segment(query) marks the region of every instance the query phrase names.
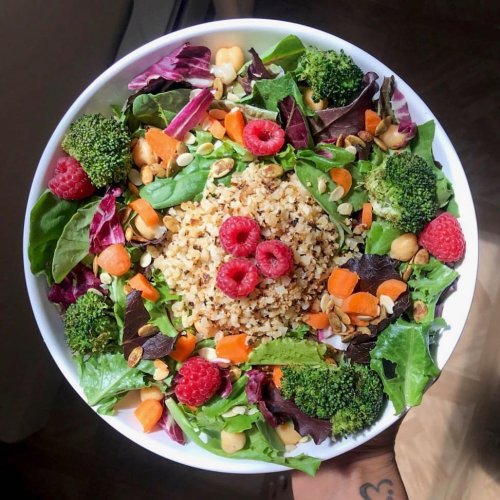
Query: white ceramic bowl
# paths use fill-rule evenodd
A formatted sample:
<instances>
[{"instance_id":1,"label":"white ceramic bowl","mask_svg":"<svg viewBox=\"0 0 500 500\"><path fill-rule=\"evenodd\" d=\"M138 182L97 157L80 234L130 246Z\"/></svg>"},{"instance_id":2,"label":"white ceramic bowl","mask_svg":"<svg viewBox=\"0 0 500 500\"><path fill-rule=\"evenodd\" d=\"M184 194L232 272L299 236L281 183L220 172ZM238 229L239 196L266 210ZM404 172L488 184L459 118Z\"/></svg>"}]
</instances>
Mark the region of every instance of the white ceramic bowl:
<instances>
[{"instance_id":1,"label":"white ceramic bowl","mask_svg":"<svg viewBox=\"0 0 500 500\"><path fill-rule=\"evenodd\" d=\"M85 399L78 382L77 371L65 342L61 319L55 308L47 299L47 286L44 277L34 277L30 272L27 249L30 210L46 186L56 160L62 153L59 145L69 124L82 113L99 111L109 115L109 104L122 104L128 94L127 83L137 74L185 41L210 47L214 51L223 46L238 45L245 49L253 47L259 52L292 32L306 43L326 49L344 49L364 71L374 71L381 77L394 74L389 68L359 48L332 35L306 26L273 20L253 19L237 19L203 24L172 33L151 42L121 59L96 79L78 98L63 117L45 148L34 177L28 201L24 230L24 262L26 282L34 314L46 345L61 371L80 396ZM478 238L474 208L468 184L458 157L447 135L428 107L400 77L395 74L398 86L407 98L413 120L420 124L432 118L436 123L434 153L453 183L462 216L460 221L467 239L467 254L459 268L460 278L458 289L446 302L443 315L451 327L442 336L435 354L438 367L443 368L459 339L471 305L475 285L478 257ZM183 464L214 471L237 473L256 473L281 471L286 467L262 462L221 458L209 453L192 444L181 446L173 442L161 431L145 434L139 428L131 409L124 406L116 416L102 418L129 439L159 455ZM380 419L372 428L358 436L335 443L326 442L319 446L309 443L300 447L300 451L326 460L352 449L378 434L397 420L392 405L388 405Z\"/></svg>"}]
</instances>

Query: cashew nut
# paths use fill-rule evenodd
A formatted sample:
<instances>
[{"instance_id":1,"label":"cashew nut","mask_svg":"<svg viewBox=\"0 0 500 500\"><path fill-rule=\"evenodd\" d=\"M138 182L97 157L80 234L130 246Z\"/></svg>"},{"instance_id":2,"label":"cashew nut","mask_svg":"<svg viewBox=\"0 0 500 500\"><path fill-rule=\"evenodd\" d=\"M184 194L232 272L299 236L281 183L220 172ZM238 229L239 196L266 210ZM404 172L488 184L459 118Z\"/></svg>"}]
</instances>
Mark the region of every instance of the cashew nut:
<instances>
[{"instance_id":1,"label":"cashew nut","mask_svg":"<svg viewBox=\"0 0 500 500\"><path fill-rule=\"evenodd\" d=\"M390 257L399 261L406 262L410 260L415 254L418 250L418 246L417 239L416 235L412 233L406 233L393 240L391 246L390 253Z\"/></svg>"}]
</instances>

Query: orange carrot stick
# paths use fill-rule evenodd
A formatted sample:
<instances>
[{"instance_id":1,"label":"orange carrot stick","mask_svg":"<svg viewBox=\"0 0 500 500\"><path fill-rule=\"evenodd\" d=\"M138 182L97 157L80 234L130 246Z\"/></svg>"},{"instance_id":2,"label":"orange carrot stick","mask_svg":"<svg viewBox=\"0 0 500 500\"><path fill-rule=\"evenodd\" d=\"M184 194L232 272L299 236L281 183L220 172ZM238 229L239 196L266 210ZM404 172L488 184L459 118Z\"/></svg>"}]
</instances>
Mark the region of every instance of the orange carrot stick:
<instances>
[{"instance_id":1,"label":"orange carrot stick","mask_svg":"<svg viewBox=\"0 0 500 500\"><path fill-rule=\"evenodd\" d=\"M377 297L384 295L389 296L393 301L397 300L399 296L407 290L407 285L404 281L396 279L390 279L381 283L378 287L376 293Z\"/></svg>"},{"instance_id":2,"label":"orange carrot stick","mask_svg":"<svg viewBox=\"0 0 500 500\"><path fill-rule=\"evenodd\" d=\"M170 357L179 362L185 361L191 354L194 350L196 342L195 336L191 333L187 332L185 336L179 336L172 351L169 355Z\"/></svg>"},{"instance_id":3,"label":"orange carrot stick","mask_svg":"<svg viewBox=\"0 0 500 500\"><path fill-rule=\"evenodd\" d=\"M342 298L345 298L352 294L359 280L358 274L347 269L337 267L332 272L328 280L327 288L329 293L334 296Z\"/></svg>"},{"instance_id":4,"label":"orange carrot stick","mask_svg":"<svg viewBox=\"0 0 500 500\"><path fill-rule=\"evenodd\" d=\"M376 317L378 313L378 298L370 293L366 292L357 292L344 299L342 306L343 311L348 314L356 314L362 316Z\"/></svg>"},{"instance_id":5,"label":"orange carrot stick","mask_svg":"<svg viewBox=\"0 0 500 500\"><path fill-rule=\"evenodd\" d=\"M321 329L325 328L329 326L329 322L328 315L322 311L317 313L309 313L304 316L304 322L310 326L315 329Z\"/></svg>"},{"instance_id":6,"label":"orange carrot stick","mask_svg":"<svg viewBox=\"0 0 500 500\"><path fill-rule=\"evenodd\" d=\"M145 138L151 148L162 160L167 161L171 158L173 158L176 156L177 152L178 141L174 138L170 137L161 130L157 128L149 128L145 134Z\"/></svg>"},{"instance_id":7,"label":"orange carrot stick","mask_svg":"<svg viewBox=\"0 0 500 500\"><path fill-rule=\"evenodd\" d=\"M217 120L213 119L210 126L208 130L215 138L219 140L223 138L226 132L226 130L224 126Z\"/></svg>"},{"instance_id":8,"label":"orange carrot stick","mask_svg":"<svg viewBox=\"0 0 500 500\"><path fill-rule=\"evenodd\" d=\"M112 244L105 248L99 255L97 261L98 265L106 272L113 276L121 276L129 271L131 264L130 255L123 244Z\"/></svg>"},{"instance_id":9,"label":"orange carrot stick","mask_svg":"<svg viewBox=\"0 0 500 500\"><path fill-rule=\"evenodd\" d=\"M371 203L364 203L362 209L361 219L361 223L367 228L370 228L372 223L373 218L372 207Z\"/></svg>"},{"instance_id":10,"label":"orange carrot stick","mask_svg":"<svg viewBox=\"0 0 500 500\"><path fill-rule=\"evenodd\" d=\"M343 168L332 168L330 171L330 177L337 185L342 187L344 191L344 197L348 193L352 186L352 175L347 169Z\"/></svg>"},{"instance_id":11,"label":"orange carrot stick","mask_svg":"<svg viewBox=\"0 0 500 500\"><path fill-rule=\"evenodd\" d=\"M250 346L246 342L247 338L247 334L238 334L236 335L231 335L223 337L216 345L216 352L218 357L228 359L234 363L242 363L247 361L251 350Z\"/></svg>"},{"instance_id":12,"label":"orange carrot stick","mask_svg":"<svg viewBox=\"0 0 500 500\"><path fill-rule=\"evenodd\" d=\"M156 302L160 298L160 294L156 288L151 284L143 274L139 273L133 277L129 280L128 284L134 289L141 291L141 296L146 299Z\"/></svg>"},{"instance_id":13,"label":"orange carrot stick","mask_svg":"<svg viewBox=\"0 0 500 500\"><path fill-rule=\"evenodd\" d=\"M135 409L134 414L143 427L144 432L150 432L155 426L159 421L162 415L163 411L163 407L161 403L157 400L152 399L148 399L141 402L137 408Z\"/></svg>"},{"instance_id":14,"label":"orange carrot stick","mask_svg":"<svg viewBox=\"0 0 500 500\"><path fill-rule=\"evenodd\" d=\"M133 210L137 212L148 226L154 227L158 226L160 222L160 218L158 214L148 201L142 198L139 198L129 203L129 205Z\"/></svg>"},{"instance_id":15,"label":"orange carrot stick","mask_svg":"<svg viewBox=\"0 0 500 500\"><path fill-rule=\"evenodd\" d=\"M375 131L378 124L382 121L378 114L375 111L368 109L365 112L365 130L370 133L370 134L375 135Z\"/></svg>"},{"instance_id":16,"label":"orange carrot stick","mask_svg":"<svg viewBox=\"0 0 500 500\"><path fill-rule=\"evenodd\" d=\"M277 365L273 367L272 375L272 379L276 387L279 388L281 387L281 380L283 376L283 372L280 366L278 365Z\"/></svg>"},{"instance_id":17,"label":"orange carrot stick","mask_svg":"<svg viewBox=\"0 0 500 500\"><path fill-rule=\"evenodd\" d=\"M225 116L224 123L224 127L225 125L227 135L234 141L240 144L244 145L243 135L243 131L245 126L245 122L243 114L240 109L234 108Z\"/></svg>"}]
</instances>

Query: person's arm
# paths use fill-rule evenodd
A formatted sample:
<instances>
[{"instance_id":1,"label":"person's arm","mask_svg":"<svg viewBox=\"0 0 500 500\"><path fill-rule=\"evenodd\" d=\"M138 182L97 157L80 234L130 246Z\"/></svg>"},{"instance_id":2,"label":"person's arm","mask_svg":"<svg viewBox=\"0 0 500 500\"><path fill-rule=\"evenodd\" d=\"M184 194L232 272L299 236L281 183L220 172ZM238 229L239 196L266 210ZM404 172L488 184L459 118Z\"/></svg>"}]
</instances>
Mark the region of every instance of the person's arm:
<instances>
[{"instance_id":1,"label":"person's arm","mask_svg":"<svg viewBox=\"0 0 500 500\"><path fill-rule=\"evenodd\" d=\"M367 443L354 450L322 464L318 474L313 478L298 472L293 473L293 491L295 500L334 500L338 499L347 500L361 499L368 500L403 500L408 498L396 463L394 449L395 435L399 426L395 426Z\"/></svg>"}]
</instances>

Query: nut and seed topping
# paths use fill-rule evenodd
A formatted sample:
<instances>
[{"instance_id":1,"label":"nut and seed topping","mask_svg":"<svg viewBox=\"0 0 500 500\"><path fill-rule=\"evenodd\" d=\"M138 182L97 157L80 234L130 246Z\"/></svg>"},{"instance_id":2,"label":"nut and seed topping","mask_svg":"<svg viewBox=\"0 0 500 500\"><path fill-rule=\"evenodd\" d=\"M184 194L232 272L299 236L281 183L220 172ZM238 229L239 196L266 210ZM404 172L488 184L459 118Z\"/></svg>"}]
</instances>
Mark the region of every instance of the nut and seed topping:
<instances>
[{"instance_id":1,"label":"nut and seed topping","mask_svg":"<svg viewBox=\"0 0 500 500\"><path fill-rule=\"evenodd\" d=\"M377 146L383 151L387 151L388 149L387 145L380 139L378 137L374 137L374 141Z\"/></svg>"},{"instance_id":2,"label":"nut and seed topping","mask_svg":"<svg viewBox=\"0 0 500 500\"><path fill-rule=\"evenodd\" d=\"M149 323L142 326L138 329L137 333L139 337L148 337L158 332L159 331L157 327Z\"/></svg>"},{"instance_id":3,"label":"nut and seed topping","mask_svg":"<svg viewBox=\"0 0 500 500\"><path fill-rule=\"evenodd\" d=\"M429 253L425 248L421 248L415 255L413 258L412 262L415 264L420 265L424 265L428 263L430 258Z\"/></svg>"},{"instance_id":4,"label":"nut and seed topping","mask_svg":"<svg viewBox=\"0 0 500 500\"><path fill-rule=\"evenodd\" d=\"M144 185L146 185L152 182L154 177L153 172L150 166L148 165L147 165L143 167L142 166L140 174L141 180Z\"/></svg>"},{"instance_id":5,"label":"nut and seed topping","mask_svg":"<svg viewBox=\"0 0 500 500\"><path fill-rule=\"evenodd\" d=\"M184 167L188 165L192 162L194 158L193 154L188 152L185 152L180 154L177 158L177 165L181 167Z\"/></svg>"},{"instance_id":6,"label":"nut and seed topping","mask_svg":"<svg viewBox=\"0 0 500 500\"><path fill-rule=\"evenodd\" d=\"M140 256L139 263L142 268L147 268L152 262L152 256L150 253L146 252Z\"/></svg>"},{"instance_id":7,"label":"nut and seed topping","mask_svg":"<svg viewBox=\"0 0 500 500\"><path fill-rule=\"evenodd\" d=\"M197 150L196 148L196 153L203 156L207 155L213 152L214 148L214 146L211 142L207 142L198 146Z\"/></svg>"},{"instance_id":8,"label":"nut and seed topping","mask_svg":"<svg viewBox=\"0 0 500 500\"><path fill-rule=\"evenodd\" d=\"M340 186L337 186L331 193L329 197L329 200L334 202L340 200L344 195L344 188Z\"/></svg>"},{"instance_id":9,"label":"nut and seed topping","mask_svg":"<svg viewBox=\"0 0 500 500\"><path fill-rule=\"evenodd\" d=\"M318 184L317 187L319 194L324 194L327 190L327 184L325 178L321 177L319 177L317 183Z\"/></svg>"},{"instance_id":10,"label":"nut and seed topping","mask_svg":"<svg viewBox=\"0 0 500 500\"><path fill-rule=\"evenodd\" d=\"M346 142L348 141L351 145L355 146L358 145L363 148L367 147L366 146L366 143L359 137L355 135L348 135L346 138Z\"/></svg>"},{"instance_id":11,"label":"nut and seed topping","mask_svg":"<svg viewBox=\"0 0 500 500\"><path fill-rule=\"evenodd\" d=\"M347 202L340 204L337 209L338 213L341 215L348 216L352 214L353 208L352 204Z\"/></svg>"},{"instance_id":12,"label":"nut and seed topping","mask_svg":"<svg viewBox=\"0 0 500 500\"><path fill-rule=\"evenodd\" d=\"M155 370L153 375L153 379L157 381L160 381L165 379L169 374L169 369L167 365L161 360L160 359L156 359L153 364L154 364Z\"/></svg>"},{"instance_id":13,"label":"nut and seed topping","mask_svg":"<svg viewBox=\"0 0 500 500\"><path fill-rule=\"evenodd\" d=\"M229 173L234 167L235 162L233 158L222 158L217 160L212 164L211 173L213 178L219 178L223 177Z\"/></svg>"},{"instance_id":14,"label":"nut and seed topping","mask_svg":"<svg viewBox=\"0 0 500 500\"><path fill-rule=\"evenodd\" d=\"M380 304L389 314L393 314L394 302L391 297L381 294L379 300Z\"/></svg>"},{"instance_id":15,"label":"nut and seed topping","mask_svg":"<svg viewBox=\"0 0 500 500\"><path fill-rule=\"evenodd\" d=\"M127 362L128 367L132 368L136 366L140 361L142 357L143 353L143 348L140 346L136 346L130 353L128 357Z\"/></svg>"},{"instance_id":16,"label":"nut and seed topping","mask_svg":"<svg viewBox=\"0 0 500 500\"><path fill-rule=\"evenodd\" d=\"M422 322L424 320L428 313L428 308L426 304L422 301L421 300L417 300L413 302L413 319L418 323Z\"/></svg>"},{"instance_id":17,"label":"nut and seed topping","mask_svg":"<svg viewBox=\"0 0 500 500\"><path fill-rule=\"evenodd\" d=\"M358 137L364 141L366 143L372 142L373 140L373 136L370 132L363 130L358 132Z\"/></svg>"},{"instance_id":18,"label":"nut and seed topping","mask_svg":"<svg viewBox=\"0 0 500 500\"><path fill-rule=\"evenodd\" d=\"M162 220L164 225L167 229L173 233L178 233L180 229L180 224L178 220L174 217L169 215L165 215Z\"/></svg>"},{"instance_id":19,"label":"nut and seed topping","mask_svg":"<svg viewBox=\"0 0 500 500\"><path fill-rule=\"evenodd\" d=\"M135 186L139 186L143 184L140 173L137 169L133 168L131 168L128 173L128 178Z\"/></svg>"},{"instance_id":20,"label":"nut and seed topping","mask_svg":"<svg viewBox=\"0 0 500 500\"><path fill-rule=\"evenodd\" d=\"M268 178L277 178L283 175L284 171L282 167L280 165L276 164L267 164L262 167L259 172L263 177Z\"/></svg>"},{"instance_id":21,"label":"nut and seed topping","mask_svg":"<svg viewBox=\"0 0 500 500\"><path fill-rule=\"evenodd\" d=\"M109 285L112 283L112 278L110 274L106 272L104 272L100 274L99 278L102 284Z\"/></svg>"}]
</instances>

